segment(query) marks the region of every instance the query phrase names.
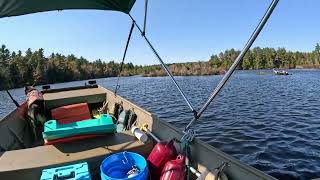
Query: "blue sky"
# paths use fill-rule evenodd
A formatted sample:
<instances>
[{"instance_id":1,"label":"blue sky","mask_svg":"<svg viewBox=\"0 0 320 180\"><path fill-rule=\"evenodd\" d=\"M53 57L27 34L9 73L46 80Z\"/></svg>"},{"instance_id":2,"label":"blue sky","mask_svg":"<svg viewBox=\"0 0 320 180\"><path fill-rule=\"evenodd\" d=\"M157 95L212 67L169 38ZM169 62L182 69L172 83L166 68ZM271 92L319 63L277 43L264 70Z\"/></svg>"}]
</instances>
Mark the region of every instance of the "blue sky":
<instances>
[{"instance_id":1,"label":"blue sky","mask_svg":"<svg viewBox=\"0 0 320 180\"><path fill-rule=\"evenodd\" d=\"M213 53L218 53L230 48L241 49L263 15L271 0L203 0L199 1L183 0L149 0L149 9L147 35L166 62L179 62L208 60ZM53 52L59 52L66 55L70 53L93 60L100 58L107 61L112 60L120 61L124 48L131 22L126 14L108 11L74 10L70 11L40 13L24 16L6 18L0 19L0 44L6 44L10 50L25 50L29 47L33 49L44 48L47 56ZM320 0L280 0L277 8L253 46L284 47L291 50L309 51L313 50L316 43L320 41ZM127 60L137 64L158 64L151 51L138 32L134 31L133 37L128 52ZM144 0L138 0L131 13L137 20L142 26L143 16Z\"/></svg>"}]
</instances>

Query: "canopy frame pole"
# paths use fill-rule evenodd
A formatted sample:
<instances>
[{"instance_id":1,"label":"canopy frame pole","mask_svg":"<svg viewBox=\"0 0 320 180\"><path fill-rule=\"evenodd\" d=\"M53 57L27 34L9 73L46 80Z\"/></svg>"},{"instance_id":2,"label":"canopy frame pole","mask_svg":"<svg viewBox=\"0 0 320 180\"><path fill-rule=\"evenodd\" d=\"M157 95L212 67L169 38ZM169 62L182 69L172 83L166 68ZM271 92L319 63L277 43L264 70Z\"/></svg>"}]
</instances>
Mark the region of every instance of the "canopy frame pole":
<instances>
[{"instance_id":1,"label":"canopy frame pole","mask_svg":"<svg viewBox=\"0 0 320 180\"><path fill-rule=\"evenodd\" d=\"M167 66L162 59L149 40L145 35L143 32L143 31L136 22L133 17L129 14L128 14L129 16L135 24L137 28L140 32L143 38L144 38L151 49L161 64L163 68L169 76L174 84L179 91L181 95L193 113L194 116L198 115L197 114L197 112L193 107L191 103L176 81L174 77Z\"/></svg>"},{"instance_id":2,"label":"canopy frame pole","mask_svg":"<svg viewBox=\"0 0 320 180\"><path fill-rule=\"evenodd\" d=\"M132 34L135 24L135 22L133 21L130 29L128 38L126 44L125 49L122 60L120 67L120 69L118 75L116 87L114 93L116 95L117 95L117 91L118 91L120 87L119 83L121 74L123 67L127 52L128 48L131 38Z\"/></svg>"},{"instance_id":3,"label":"canopy frame pole","mask_svg":"<svg viewBox=\"0 0 320 180\"><path fill-rule=\"evenodd\" d=\"M252 45L263 28L276 7L279 0L273 0L267 10L249 39L245 45L243 49L227 72L217 86L208 99L202 107L197 114L189 123L185 128L183 132L187 132L188 130L194 122L198 119L199 119L202 114L207 108L221 90L228 80L239 64L242 62L243 58Z\"/></svg>"},{"instance_id":4,"label":"canopy frame pole","mask_svg":"<svg viewBox=\"0 0 320 180\"><path fill-rule=\"evenodd\" d=\"M145 35L146 29L147 18L148 6L148 0L145 0L145 5L144 20L144 24L142 34Z\"/></svg>"}]
</instances>

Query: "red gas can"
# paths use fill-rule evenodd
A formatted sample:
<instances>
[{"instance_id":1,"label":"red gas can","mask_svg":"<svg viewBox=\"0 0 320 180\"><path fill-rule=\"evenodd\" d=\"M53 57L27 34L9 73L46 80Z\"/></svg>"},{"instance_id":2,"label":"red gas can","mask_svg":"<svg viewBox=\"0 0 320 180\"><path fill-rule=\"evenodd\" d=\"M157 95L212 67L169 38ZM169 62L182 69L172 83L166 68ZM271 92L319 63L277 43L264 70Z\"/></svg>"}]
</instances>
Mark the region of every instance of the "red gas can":
<instances>
[{"instance_id":1,"label":"red gas can","mask_svg":"<svg viewBox=\"0 0 320 180\"><path fill-rule=\"evenodd\" d=\"M168 142L158 142L152 150L147 159L150 172L153 179L159 179L163 166L164 168L165 163L175 158L177 153L175 148L173 144L175 142L172 140Z\"/></svg>"},{"instance_id":2,"label":"red gas can","mask_svg":"<svg viewBox=\"0 0 320 180\"><path fill-rule=\"evenodd\" d=\"M178 155L176 159L167 162L162 170L160 180L185 180L186 172L185 161L185 157L182 155Z\"/></svg>"}]
</instances>

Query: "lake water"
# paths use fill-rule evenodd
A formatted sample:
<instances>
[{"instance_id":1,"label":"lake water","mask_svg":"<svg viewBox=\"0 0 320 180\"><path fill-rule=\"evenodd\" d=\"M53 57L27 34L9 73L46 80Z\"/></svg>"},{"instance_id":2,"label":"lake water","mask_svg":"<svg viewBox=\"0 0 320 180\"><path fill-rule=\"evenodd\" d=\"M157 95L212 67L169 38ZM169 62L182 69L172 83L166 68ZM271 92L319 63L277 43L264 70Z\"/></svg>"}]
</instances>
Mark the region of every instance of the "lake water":
<instances>
[{"instance_id":1,"label":"lake water","mask_svg":"<svg viewBox=\"0 0 320 180\"><path fill-rule=\"evenodd\" d=\"M197 133L197 137L244 162L277 178L284 179L307 179L320 177L320 70L291 70L289 76L273 76L270 71L264 71L265 75L259 75L259 71L237 71L207 110L194 126ZM192 113L168 77L126 77L121 79L121 88L119 94L176 126L182 129L192 118ZM199 76L197 77L177 77L178 82L196 109L200 108L220 80L223 76ZM0 91L0 118L4 116L14 107L5 92ZM97 79L98 84L110 89L115 89L115 78ZM11 90L13 96L21 103L25 98L22 89ZM52 85L52 88L83 85L85 81L66 83Z\"/></svg>"}]
</instances>

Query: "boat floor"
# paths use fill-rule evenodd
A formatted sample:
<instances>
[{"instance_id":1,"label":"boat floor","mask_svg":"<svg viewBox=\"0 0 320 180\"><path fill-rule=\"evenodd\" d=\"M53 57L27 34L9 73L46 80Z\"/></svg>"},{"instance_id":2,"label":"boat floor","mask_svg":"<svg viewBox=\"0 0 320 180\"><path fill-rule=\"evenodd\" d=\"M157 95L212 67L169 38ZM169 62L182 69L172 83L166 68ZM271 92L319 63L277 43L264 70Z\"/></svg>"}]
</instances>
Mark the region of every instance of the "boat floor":
<instances>
[{"instance_id":1,"label":"boat floor","mask_svg":"<svg viewBox=\"0 0 320 180\"><path fill-rule=\"evenodd\" d=\"M91 165L90 170L93 176L99 176L100 171L99 166L102 160L109 154L121 151L129 151L136 152L146 157L153 148L153 142L148 142L144 144L136 139L130 132L125 132L123 133L117 133L91 139L72 142L64 144L43 146L33 148L3 152L1 155L0 162L0 168L4 175L0 171L0 176L5 179L13 178L16 179L23 177L23 179L39 179L43 169L53 167L85 161ZM38 176L34 177L36 173Z\"/></svg>"}]
</instances>

